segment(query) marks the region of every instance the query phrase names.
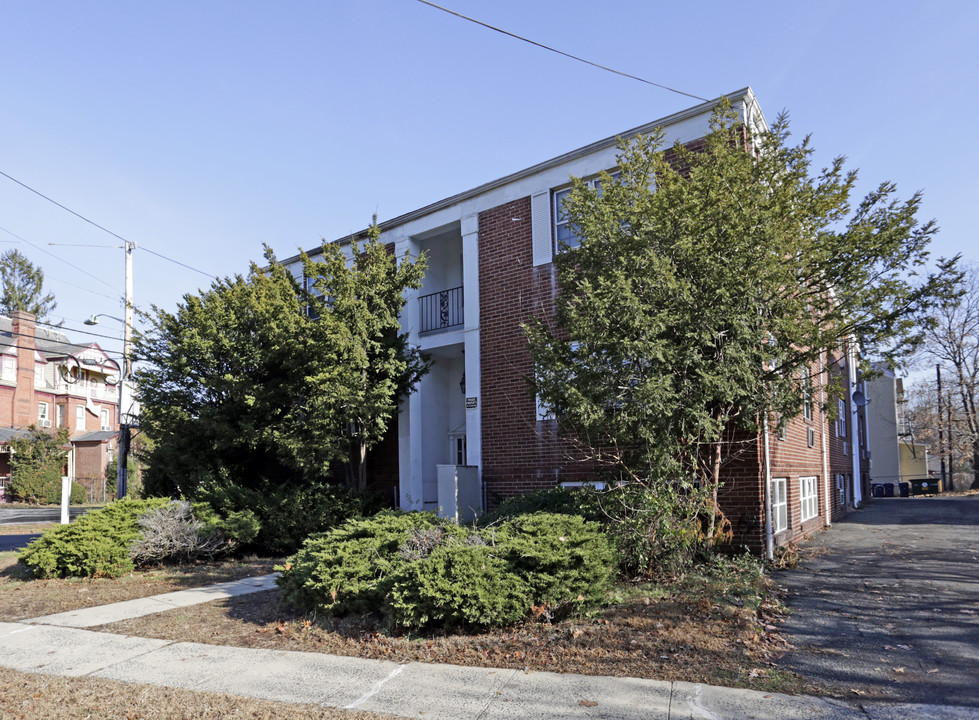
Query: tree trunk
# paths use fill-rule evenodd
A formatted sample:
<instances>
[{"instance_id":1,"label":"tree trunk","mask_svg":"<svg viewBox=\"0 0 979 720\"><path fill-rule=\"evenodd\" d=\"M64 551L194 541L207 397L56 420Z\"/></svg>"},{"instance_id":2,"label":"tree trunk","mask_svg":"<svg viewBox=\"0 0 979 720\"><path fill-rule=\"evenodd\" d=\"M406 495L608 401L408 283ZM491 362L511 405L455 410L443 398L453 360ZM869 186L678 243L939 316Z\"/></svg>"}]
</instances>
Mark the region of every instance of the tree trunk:
<instances>
[{"instance_id":1,"label":"tree trunk","mask_svg":"<svg viewBox=\"0 0 979 720\"><path fill-rule=\"evenodd\" d=\"M722 440L719 439L715 442L712 463L711 512L709 523L709 527L708 536L711 543L713 543L716 530L716 520L718 513L718 498L720 478L722 451Z\"/></svg>"}]
</instances>

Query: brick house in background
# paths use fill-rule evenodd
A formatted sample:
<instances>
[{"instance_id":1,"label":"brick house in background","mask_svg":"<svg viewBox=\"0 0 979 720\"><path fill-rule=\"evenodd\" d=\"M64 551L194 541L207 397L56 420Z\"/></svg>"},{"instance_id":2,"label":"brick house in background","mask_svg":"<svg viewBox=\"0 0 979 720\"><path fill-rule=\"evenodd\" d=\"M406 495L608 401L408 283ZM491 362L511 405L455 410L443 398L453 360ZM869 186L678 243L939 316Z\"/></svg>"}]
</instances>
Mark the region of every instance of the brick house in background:
<instances>
[{"instance_id":1,"label":"brick house in background","mask_svg":"<svg viewBox=\"0 0 979 720\"><path fill-rule=\"evenodd\" d=\"M0 488L0 499L6 499L10 473L10 439L24 435L30 425L53 431L64 426L71 431L65 472L86 486L95 485L100 494L107 464L115 455L118 432L118 390L119 364L106 356L98 345L72 343L60 330L37 324L33 315L17 311L9 317L0 316Z\"/></svg>"},{"instance_id":2,"label":"brick house in background","mask_svg":"<svg viewBox=\"0 0 979 720\"><path fill-rule=\"evenodd\" d=\"M616 166L617 138L613 136L382 223L382 238L397 255L429 253L424 287L408 295L401 328L433 361L432 369L402 406L394 429L369 462L371 477L393 487L399 506L406 509L440 509L451 515L466 505L492 506L510 495L591 480L587 465L569 460L573 449L557 435L556 423L542 413L526 381L533 367L521 325L533 316L548 311L557 288L553 258L569 229L559 210L572 176L587 179ZM822 411L823 397L815 397L806 413L780 430L750 440L736 462L726 468L721 500L739 541L758 549L765 543L766 479L770 478L773 541L783 544L831 521L863 497L856 406L847 399L841 420L831 420ZM666 148L678 141L692 147L705 136L715 102L708 102L620 134L625 140L663 127ZM747 87L728 96L749 132L768 129L753 92ZM848 399L856 383L854 362L827 353L825 363L843 376ZM284 262L302 282L302 264L296 256Z\"/></svg>"}]
</instances>

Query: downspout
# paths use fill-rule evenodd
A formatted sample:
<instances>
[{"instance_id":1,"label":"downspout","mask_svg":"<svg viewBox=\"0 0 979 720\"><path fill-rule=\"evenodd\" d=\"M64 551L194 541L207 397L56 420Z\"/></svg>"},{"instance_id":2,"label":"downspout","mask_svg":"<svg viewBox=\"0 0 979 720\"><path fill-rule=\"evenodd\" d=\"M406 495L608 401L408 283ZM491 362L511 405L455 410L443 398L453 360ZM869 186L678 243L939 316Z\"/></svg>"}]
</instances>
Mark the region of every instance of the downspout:
<instances>
[{"instance_id":1,"label":"downspout","mask_svg":"<svg viewBox=\"0 0 979 720\"><path fill-rule=\"evenodd\" d=\"M765 534L765 542L766 556L769 561L774 561L774 537L772 517L771 480L770 447L770 436L767 410L763 417L763 462L764 496Z\"/></svg>"},{"instance_id":2,"label":"downspout","mask_svg":"<svg viewBox=\"0 0 979 720\"><path fill-rule=\"evenodd\" d=\"M820 411L820 420L821 454L824 480L823 491L824 518L826 527L832 526L831 496L830 491L831 483L828 454L828 441L825 409L828 405L828 394L826 390L826 367L824 359L827 351L823 351L820 355L820 365L819 372L821 387L822 407Z\"/></svg>"},{"instance_id":3,"label":"downspout","mask_svg":"<svg viewBox=\"0 0 979 720\"><path fill-rule=\"evenodd\" d=\"M847 349L848 361L848 375L849 385L848 390L851 419L850 426L850 444L852 457L853 483L853 497L854 507L859 507L862 500L862 480L861 473L859 431L858 424L859 420L858 413L859 409L853 399L853 394L856 390L858 379L856 358L857 354L855 341L851 340Z\"/></svg>"}]
</instances>

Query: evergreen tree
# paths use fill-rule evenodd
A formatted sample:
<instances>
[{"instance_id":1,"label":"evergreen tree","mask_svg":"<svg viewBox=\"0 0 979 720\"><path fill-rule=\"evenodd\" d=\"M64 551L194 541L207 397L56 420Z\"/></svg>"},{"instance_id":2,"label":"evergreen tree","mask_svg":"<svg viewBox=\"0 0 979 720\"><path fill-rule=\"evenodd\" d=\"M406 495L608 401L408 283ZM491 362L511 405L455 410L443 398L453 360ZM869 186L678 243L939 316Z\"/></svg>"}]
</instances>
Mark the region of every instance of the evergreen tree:
<instances>
[{"instance_id":1,"label":"evergreen tree","mask_svg":"<svg viewBox=\"0 0 979 720\"><path fill-rule=\"evenodd\" d=\"M219 280L199 295L185 295L175 314L154 307L148 332L137 334L134 346L139 365L135 373L142 410L140 426L153 440L144 480L147 493L203 497L218 487L237 487L266 493L324 482L338 461L354 468L349 475L351 490L362 491L367 483L362 467L365 452L382 437L397 409L399 399L411 390L427 366L416 349L409 348L398 330L404 290L419 287L424 270L424 260L407 257L398 262L381 243L375 226L363 248L353 242L351 263L346 262L343 250L335 244L324 244L320 261L304 258L307 281L305 288L266 250L266 268L253 265L248 276Z\"/></svg>"},{"instance_id":2,"label":"evergreen tree","mask_svg":"<svg viewBox=\"0 0 979 720\"><path fill-rule=\"evenodd\" d=\"M0 312L7 315L18 310L32 313L39 319L44 319L58 306L52 293L45 294L43 288L44 274L40 267L36 266L24 255L16 249L11 249L0 254L0 304Z\"/></svg>"},{"instance_id":3,"label":"evergreen tree","mask_svg":"<svg viewBox=\"0 0 979 720\"><path fill-rule=\"evenodd\" d=\"M866 355L893 360L921 339L916 314L950 291L955 262L942 260L936 271L927 271L928 245L937 227L917 220L920 194L899 202L893 185L885 182L852 209L849 200L857 175L839 158L813 177L809 139L791 147L786 116L781 116L768 133L751 139L736 114L723 105L714 114L704 147L696 152L677 144L667 159L659 132L623 146L615 174L601 175L600 186L575 180L565 209L581 246L562 250L555 258L560 288L552 314L540 317L526 326L534 361L536 393L593 462L632 482L707 489L713 525L722 466L746 446L733 442L731 431L740 428L754 438L763 420L797 415L811 390L808 379L823 367L824 353L857 341Z\"/></svg>"}]
</instances>

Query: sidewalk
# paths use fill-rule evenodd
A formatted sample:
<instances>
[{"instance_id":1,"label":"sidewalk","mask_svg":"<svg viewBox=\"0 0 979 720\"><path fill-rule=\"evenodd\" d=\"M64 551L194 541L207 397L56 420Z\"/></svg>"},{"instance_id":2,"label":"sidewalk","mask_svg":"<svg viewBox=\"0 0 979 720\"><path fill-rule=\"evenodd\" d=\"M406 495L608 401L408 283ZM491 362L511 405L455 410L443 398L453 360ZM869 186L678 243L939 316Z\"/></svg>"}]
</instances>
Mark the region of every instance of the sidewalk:
<instances>
[{"instance_id":1,"label":"sidewalk","mask_svg":"<svg viewBox=\"0 0 979 720\"><path fill-rule=\"evenodd\" d=\"M838 720L961 720L978 717L975 708L878 704L859 706L811 697L796 697L755 691L631 678L601 677L415 663L404 664L312 653L239 648L142 638L90 631L83 628L271 588L275 577L270 575L11 623L0 623L0 665L20 671L68 676L88 676L239 695L278 701L309 703L418 718L454 720L487 720L511 718L589 718L663 720L790 720L794 718Z\"/></svg>"}]
</instances>

